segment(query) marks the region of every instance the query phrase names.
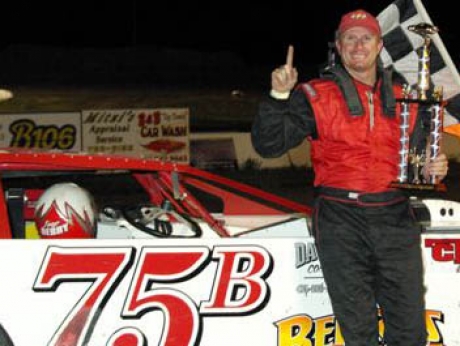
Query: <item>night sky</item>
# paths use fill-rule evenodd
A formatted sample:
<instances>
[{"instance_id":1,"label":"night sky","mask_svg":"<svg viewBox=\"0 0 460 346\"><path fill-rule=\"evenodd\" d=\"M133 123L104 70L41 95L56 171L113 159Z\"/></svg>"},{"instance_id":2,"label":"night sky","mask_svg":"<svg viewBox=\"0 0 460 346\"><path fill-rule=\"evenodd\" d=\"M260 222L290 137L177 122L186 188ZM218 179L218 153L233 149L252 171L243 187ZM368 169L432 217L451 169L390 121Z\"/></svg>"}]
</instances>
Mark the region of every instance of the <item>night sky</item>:
<instances>
[{"instance_id":1,"label":"night sky","mask_svg":"<svg viewBox=\"0 0 460 346\"><path fill-rule=\"evenodd\" d=\"M2 4L2 20L0 24L2 30L0 50L15 44L27 44L72 47L95 47L100 48L151 45L162 47L210 51L226 50L236 52L249 64L278 64L283 62L287 45L291 43L296 47L296 61L315 64L323 63L327 57L327 44L332 38L340 17L345 12L360 7L377 14L389 5L392 1L372 0L319 0L313 6L311 1L284 0L272 5L267 2L233 1L221 2L130 0L119 1L97 0L57 1L33 1L17 0L7 5ZM460 59L460 33L457 12L444 2L433 0L423 0L424 4L433 21L440 29L440 34L454 62L458 64Z\"/></svg>"}]
</instances>

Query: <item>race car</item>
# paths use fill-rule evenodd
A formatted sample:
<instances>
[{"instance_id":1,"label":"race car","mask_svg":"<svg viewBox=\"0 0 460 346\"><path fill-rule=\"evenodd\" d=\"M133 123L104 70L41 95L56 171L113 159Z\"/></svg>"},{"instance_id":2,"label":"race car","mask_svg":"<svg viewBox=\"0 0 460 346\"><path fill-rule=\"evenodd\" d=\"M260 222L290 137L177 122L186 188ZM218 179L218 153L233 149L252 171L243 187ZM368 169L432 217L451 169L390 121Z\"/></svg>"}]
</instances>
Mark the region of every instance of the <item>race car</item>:
<instances>
[{"instance_id":1,"label":"race car","mask_svg":"<svg viewBox=\"0 0 460 346\"><path fill-rule=\"evenodd\" d=\"M341 344L341 338L330 304L311 230L311 207L297 202L189 165L125 156L8 149L0 152L1 193L0 198L0 244L2 284L0 288L0 346L51 345L55 346L104 345L110 346L169 345L265 345L280 346L307 343L314 345ZM412 203L423 234L422 246L426 265L427 295L427 323L430 345L460 345L460 334L456 322L460 317L458 291L460 284L460 203L453 201L413 198ZM381 338L384 343L384 329L382 325Z\"/></svg>"},{"instance_id":2,"label":"race car","mask_svg":"<svg viewBox=\"0 0 460 346\"><path fill-rule=\"evenodd\" d=\"M0 198L2 219L11 221L1 224L0 233L1 238L38 238L38 233L34 220L36 203L45 190L56 184L73 183L86 190L93 197L97 213L96 238L120 238L155 237L159 238L212 237L233 237L261 231L269 226L277 228L280 223L301 220L304 226L300 234L307 235L306 223L310 214L309 207L247 185L183 164L113 155L87 155L79 153L39 152L18 150L0 151L0 170L4 194ZM56 191L56 197L65 198L65 190ZM285 236L294 235L286 232Z\"/></svg>"}]
</instances>

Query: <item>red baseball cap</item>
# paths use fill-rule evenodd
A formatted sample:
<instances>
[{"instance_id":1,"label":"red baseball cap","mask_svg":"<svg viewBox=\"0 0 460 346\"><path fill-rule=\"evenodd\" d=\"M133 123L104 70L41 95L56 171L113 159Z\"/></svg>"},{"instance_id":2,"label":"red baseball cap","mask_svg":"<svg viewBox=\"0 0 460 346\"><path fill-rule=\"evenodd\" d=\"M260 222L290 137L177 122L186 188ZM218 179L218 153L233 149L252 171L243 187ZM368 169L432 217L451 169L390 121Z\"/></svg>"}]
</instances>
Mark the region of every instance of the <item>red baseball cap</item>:
<instances>
[{"instance_id":1,"label":"red baseball cap","mask_svg":"<svg viewBox=\"0 0 460 346\"><path fill-rule=\"evenodd\" d=\"M348 13L342 16L340 24L339 23L338 33L341 34L353 27L362 27L366 28L376 35L381 37L381 29L378 20L374 16L367 12L361 9L359 9Z\"/></svg>"}]
</instances>

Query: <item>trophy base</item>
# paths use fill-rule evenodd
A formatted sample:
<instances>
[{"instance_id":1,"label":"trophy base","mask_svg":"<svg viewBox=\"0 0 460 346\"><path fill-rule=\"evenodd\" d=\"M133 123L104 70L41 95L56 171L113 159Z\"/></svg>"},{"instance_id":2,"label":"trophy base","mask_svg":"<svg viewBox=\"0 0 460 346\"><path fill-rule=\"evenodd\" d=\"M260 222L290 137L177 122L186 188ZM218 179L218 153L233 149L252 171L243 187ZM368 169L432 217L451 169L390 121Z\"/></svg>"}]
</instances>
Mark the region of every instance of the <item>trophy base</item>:
<instances>
[{"instance_id":1,"label":"trophy base","mask_svg":"<svg viewBox=\"0 0 460 346\"><path fill-rule=\"evenodd\" d=\"M432 191L443 192L447 191L446 187L445 185L441 183L437 184L411 183L392 182L389 187L395 188L412 190L416 190L421 191L421 190L428 191Z\"/></svg>"}]
</instances>

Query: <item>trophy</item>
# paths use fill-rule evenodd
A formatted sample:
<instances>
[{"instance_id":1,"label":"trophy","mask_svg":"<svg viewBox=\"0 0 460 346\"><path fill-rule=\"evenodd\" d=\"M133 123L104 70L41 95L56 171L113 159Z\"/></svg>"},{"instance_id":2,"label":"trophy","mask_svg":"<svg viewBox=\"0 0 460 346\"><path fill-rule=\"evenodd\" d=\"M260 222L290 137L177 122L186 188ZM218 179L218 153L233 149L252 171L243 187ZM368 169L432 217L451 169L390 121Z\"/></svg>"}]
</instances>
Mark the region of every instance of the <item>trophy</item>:
<instances>
[{"instance_id":1,"label":"trophy","mask_svg":"<svg viewBox=\"0 0 460 346\"><path fill-rule=\"evenodd\" d=\"M402 98L397 100L401 107L400 138L400 145L398 169L398 176L396 181L391 183L391 187L396 187L406 189L428 190L445 191L445 186L440 182L438 177L432 176L426 181L422 173L423 166L427 163L435 159L440 153L440 144L442 128L443 108L443 92L442 87L435 87L430 96L430 50L431 40L430 36L438 32L438 28L430 24L424 23L408 26L409 30L423 37L423 45L419 52L417 82L415 91L407 84L403 89L403 93ZM410 149L409 126L409 108L411 103L428 106L431 118L430 125L430 133L428 146L423 148L417 148L417 145Z\"/></svg>"}]
</instances>

